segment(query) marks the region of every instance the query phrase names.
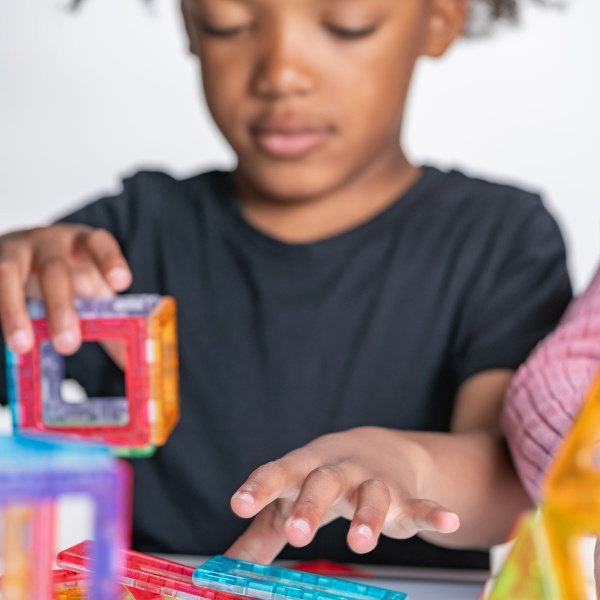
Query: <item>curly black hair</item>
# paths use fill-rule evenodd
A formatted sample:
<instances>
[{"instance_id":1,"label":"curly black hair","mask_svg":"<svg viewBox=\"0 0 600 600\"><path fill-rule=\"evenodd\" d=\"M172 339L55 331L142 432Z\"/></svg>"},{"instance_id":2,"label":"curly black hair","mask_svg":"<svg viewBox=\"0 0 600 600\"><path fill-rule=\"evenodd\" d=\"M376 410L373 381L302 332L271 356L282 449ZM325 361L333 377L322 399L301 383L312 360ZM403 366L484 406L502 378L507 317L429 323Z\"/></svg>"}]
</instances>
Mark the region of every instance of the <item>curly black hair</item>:
<instances>
[{"instance_id":1,"label":"curly black hair","mask_svg":"<svg viewBox=\"0 0 600 600\"><path fill-rule=\"evenodd\" d=\"M465 37L476 37L486 35L490 33L495 22L503 20L515 23L518 19L519 7L523 4L525 0L469 0L469 14L464 33ZM564 4L563 0L531 0L538 4L560 6ZM84 0L71 0L71 7L74 11L82 4ZM146 3L150 3L154 0L145 0Z\"/></svg>"},{"instance_id":2,"label":"curly black hair","mask_svg":"<svg viewBox=\"0 0 600 600\"><path fill-rule=\"evenodd\" d=\"M520 7L525 3L525 0L469 0L469 13L464 33L465 37L473 37L484 36L490 33L493 29L494 24L499 21L506 21L514 23L518 22L519 11ZM560 7L564 6L566 0L530 0L536 4L549 6Z\"/></svg>"}]
</instances>

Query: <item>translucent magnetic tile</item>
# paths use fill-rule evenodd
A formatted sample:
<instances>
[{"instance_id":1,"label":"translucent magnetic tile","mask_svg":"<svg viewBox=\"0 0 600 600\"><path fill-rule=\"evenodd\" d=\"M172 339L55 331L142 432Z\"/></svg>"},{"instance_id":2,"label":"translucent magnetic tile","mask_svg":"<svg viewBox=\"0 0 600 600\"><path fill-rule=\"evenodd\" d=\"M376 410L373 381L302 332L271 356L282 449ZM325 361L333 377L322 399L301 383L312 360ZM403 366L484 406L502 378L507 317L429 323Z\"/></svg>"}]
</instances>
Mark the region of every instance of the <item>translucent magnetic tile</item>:
<instances>
[{"instance_id":1,"label":"translucent magnetic tile","mask_svg":"<svg viewBox=\"0 0 600 600\"><path fill-rule=\"evenodd\" d=\"M106 299L75 299L74 304L81 319L82 340L87 343L110 339L124 344L126 353L125 386L125 397L88 398L81 402L71 402L61 394L65 372L63 358L55 352L49 340L49 333L43 304L33 301L28 304L37 342L31 352L20 356L16 367L17 379L12 394L15 398L13 416L22 432L59 433L71 439L89 439L113 448L134 449L120 453L129 457L151 455L155 447L165 443L179 418L177 340L175 300L171 297L155 295L124 295ZM15 374L15 363L8 368Z\"/></svg>"},{"instance_id":2,"label":"translucent magnetic tile","mask_svg":"<svg viewBox=\"0 0 600 600\"><path fill-rule=\"evenodd\" d=\"M51 573L52 577L52 584L54 589L58 590L74 588L83 588L87 586L87 576L84 574L64 569L53 569Z\"/></svg>"},{"instance_id":3,"label":"translucent magnetic tile","mask_svg":"<svg viewBox=\"0 0 600 600\"><path fill-rule=\"evenodd\" d=\"M40 359L41 367L40 372L41 384L42 411L44 423L49 426L60 425L100 425L113 426L126 424L129 419L129 404L126 397L112 397L88 398L80 403L69 403L63 399L61 391L61 384L65 377L65 367L64 358L55 351L51 342L47 340L40 343Z\"/></svg>"},{"instance_id":4,"label":"translucent magnetic tile","mask_svg":"<svg viewBox=\"0 0 600 600\"><path fill-rule=\"evenodd\" d=\"M5 349L6 363L6 382L8 403L11 411L13 430L17 429L19 422L19 404L18 400L19 396L18 381L18 366L19 356L6 347Z\"/></svg>"},{"instance_id":5,"label":"translucent magnetic tile","mask_svg":"<svg viewBox=\"0 0 600 600\"><path fill-rule=\"evenodd\" d=\"M68 442L56 435L31 435L23 436L18 434L13 436L0 436L0 476L13 474L18 478L22 478L27 472L45 472L57 470L62 470L74 473L81 471L87 473L95 469L111 469L114 463L114 459L106 449L97 445Z\"/></svg>"},{"instance_id":6,"label":"translucent magnetic tile","mask_svg":"<svg viewBox=\"0 0 600 600\"><path fill-rule=\"evenodd\" d=\"M221 555L217 555L195 570L193 576L194 583L198 585L211 585L238 594L247 594L267 599L276 598L290 598L305 600L344 598L350 600L368 598L376 600L405 600L409 597L401 592L299 571L232 559Z\"/></svg>"},{"instance_id":7,"label":"translucent magnetic tile","mask_svg":"<svg viewBox=\"0 0 600 600\"><path fill-rule=\"evenodd\" d=\"M142 600L165 597L186 600L196 600L200 598L207 600L256 600L247 596L243 597L228 592L195 585L192 579L193 567L134 551L123 551L123 562L119 581L126 586L132 597ZM93 542L87 541L60 552L57 557L57 564L62 567L81 572L89 572L91 567L91 554L93 546Z\"/></svg>"},{"instance_id":8,"label":"translucent magnetic tile","mask_svg":"<svg viewBox=\"0 0 600 600\"><path fill-rule=\"evenodd\" d=\"M84 588L71 588L69 589L58 589L53 591L52 598L54 600L89 600L90 597L88 591Z\"/></svg>"},{"instance_id":9,"label":"translucent magnetic tile","mask_svg":"<svg viewBox=\"0 0 600 600\"><path fill-rule=\"evenodd\" d=\"M145 358L147 319L140 316L81 319L82 338L86 341L96 341L104 338L119 339L126 344L127 362L125 377L129 417L126 424L118 425L110 425L88 422L83 425L47 425L43 420L42 383L45 379L41 367L40 352L42 343L49 338L48 325L44 319L36 319L32 321L36 338L36 343L31 353L21 355L19 363L19 404L20 430L28 431L61 433L70 438L97 440L97 442L113 446L145 447L152 444L152 414L149 409L148 394L148 365ZM84 413L89 403L84 401L81 405Z\"/></svg>"},{"instance_id":10,"label":"translucent magnetic tile","mask_svg":"<svg viewBox=\"0 0 600 600\"><path fill-rule=\"evenodd\" d=\"M161 299L161 295L151 294L128 294L109 298L78 298L74 299L74 307L77 313L80 318L102 318L116 316L122 317L131 316L148 316ZM45 308L43 302L35 300L29 300L27 306L31 318L36 319L41 319L46 317Z\"/></svg>"},{"instance_id":11,"label":"translucent magnetic tile","mask_svg":"<svg viewBox=\"0 0 600 600\"><path fill-rule=\"evenodd\" d=\"M126 531L126 494L129 488L127 467L119 463L106 449L78 444L57 441L50 436L31 438L16 435L12 437L0 436L0 506L10 506L18 503L30 505L31 517L25 512L16 515L23 522L30 521L35 525L35 521L54 531L54 518L43 511L41 504L52 502L64 494L86 494L94 505L95 569L89 584L95 600L114 600L115 571L117 566L113 558L117 550L124 546ZM32 557L49 554L48 561L44 560L46 568L51 562L50 557L53 552L53 545L48 536L52 533L34 526ZM24 595L28 600L42 600L51 596L51 585L34 565L34 571L39 575L29 580L44 582L44 593ZM18 563L6 571L10 578L20 578L24 571ZM11 559L15 557L13 540L7 540ZM37 532L44 535L44 541L38 541ZM11 513L12 522L19 526L19 522L14 520L15 513ZM24 586L19 580L19 594Z\"/></svg>"},{"instance_id":12,"label":"translucent magnetic tile","mask_svg":"<svg viewBox=\"0 0 600 600\"><path fill-rule=\"evenodd\" d=\"M121 447L115 446L111 448L112 453L116 456L122 458L146 458L150 457L154 455L156 451L156 445L149 445L143 447L133 448Z\"/></svg>"},{"instance_id":13,"label":"translucent magnetic tile","mask_svg":"<svg viewBox=\"0 0 600 600\"><path fill-rule=\"evenodd\" d=\"M169 297L165 297L156 307L148 319L147 360L149 364L150 385L149 396L153 399L154 429L153 443L160 445L166 442L172 430L179 419L179 395L176 308L175 301Z\"/></svg>"},{"instance_id":14,"label":"translucent magnetic tile","mask_svg":"<svg viewBox=\"0 0 600 600\"><path fill-rule=\"evenodd\" d=\"M89 597L88 586L88 582L84 574L74 572L61 569L52 571L53 594L52 595L53 600L87 600Z\"/></svg>"}]
</instances>

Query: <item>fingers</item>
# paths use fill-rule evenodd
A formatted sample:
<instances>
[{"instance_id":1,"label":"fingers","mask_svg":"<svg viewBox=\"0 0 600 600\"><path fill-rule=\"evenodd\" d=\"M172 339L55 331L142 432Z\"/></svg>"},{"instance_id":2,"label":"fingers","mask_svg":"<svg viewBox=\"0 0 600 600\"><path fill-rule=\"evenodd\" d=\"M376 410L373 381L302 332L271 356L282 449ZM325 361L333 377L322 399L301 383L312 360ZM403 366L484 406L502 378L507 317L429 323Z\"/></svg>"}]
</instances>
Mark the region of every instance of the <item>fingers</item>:
<instances>
[{"instance_id":1,"label":"fingers","mask_svg":"<svg viewBox=\"0 0 600 600\"><path fill-rule=\"evenodd\" d=\"M393 537L402 539L410 537L421 531L436 531L440 533L451 533L457 530L461 524L458 516L434 501L423 499L410 499L399 504L388 518L384 528L384 533Z\"/></svg>"},{"instance_id":2,"label":"fingers","mask_svg":"<svg viewBox=\"0 0 600 600\"><path fill-rule=\"evenodd\" d=\"M460 526L460 520L458 515L440 506L431 513L431 522L435 530L441 533L452 533L458 530Z\"/></svg>"},{"instance_id":3,"label":"fingers","mask_svg":"<svg viewBox=\"0 0 600 600\"><path fill-rule=\"evenodd\" d=\"M30 351L33 344L33 334L25 303L26 290L45 301L50 336L57 351L63 354L73 353L80 347L81 337L78 319L72 301L74 295L93 296L107 296L126 289L131 284L131 272L115 238L108 231L77 225L60 225L13 233L0 237L0 321L8 347L19 353Z\"/></svg>"},{"instance_id":4,"label":"fingers","mask_svg":"<svg viewBox=\"0 0 600 600\"><path fill-rule=\"evenodd\" d=\"M68 354L75 352L81 345L81 334L78 317L74 309L72 300L76 291L73 287L73 274L79 263L91 264L94 268L88 268L79 285L85 287L85 291L90 295L104 296L127 288L131 282L131 274L117 242L109 232L99 229L80 228L73 231L73 237L56 235L47 237L38 244L35 266L40 290L45 304L50 336L54 346L59 353ZM97 277L96 272L100 272L101 278ZM108 288L102 281L106 281Z\"/></svg>"},{"instance_id":5,"label":"fingers","mask_svg":"<svg viewBox=\"0 0 600 600\"><path fill-rule=\"evenodd\" d=\"M304 546L311 541L319 527L333 518L327 515L340 493L343 486L341 475L332 467L320 467L309 473L302 486L295 501L279 497L269 501L278 490L285 490L289 481L280 460L257 469L232 499L232 506L237 514L245 513L252 517L257 506L267 501L266 505L256 516L248 528L228 550L227 555L248 560L267 563L273 560L287 543L297 546Z\"/></svg>"},{"instance_id":6,"label":"fingers","mask_svg":"<svg viewBox=\"0 0 600 600\"><path fill-rule=\"evenodd\" d=\"M286 544L287 540L284 534L284 527L285 517L291 501L270 504L257 515L246 530L225 553L225 555L244 560L268 564L276 557Z\"/></svg>"},{"instance_id":7,"label":"fingers","mask_svg":"<svg viewBox=\"0 0 600 600\"><path fill-rule=\"evenodd\" d=\"M359 487L357 493L356 508L347 537L348 546L355 552L360 554L368 552L375 548L389 509L391 500L389 488L383 482L374 479L363 482Z\"/></svg>"},{"instance_id":8,"label":"fingers","mask_svg":"<svg viewBox=\"0 0 600 600\"><path fill-rule=\"evenodd\" d=\"M323 466L310 471L306 468L301 452L295 452L279 460L265 465L256 470L232 498L231 505L234 512L240 516L247 518L258 514L254 521L259 520L259 525L252 524L252 533L257 526L270 527L276 522L280 528L279 537L295 546L304 546L311 541L319 527L333 518L328 513L345 488L345 482L341 471L333 467ZM279 520L272 519L265 525L265 510L277 505ZM287 513L282 512L281 507L284 503L287 508Z\"/></svg>"},{"instance_id":9,"label":"fingers","mask_svg":"<svg viewBox=\"0 0 600 600\"><path fill-rule=\"evenodd\" d=\"M274 462L269 463L257 469L232 497L231 506L235 513L244 518L256 517L247 532L232 546L231 552L271 561L286 541L295 546L304 546L311 542L319 527L340 516L351 520L347 536L348 546L357 553L365 553L374 549L382 533L391 538L404 539L423 531L451 533L460 527L459 517L433 500L414 498L415 485L413 472L398 470L396 461L387 466L380 454L362 451L356 439L365 435L365 431L351 430L346 432L324 436Z\"/></svg>"},{"instance_id":10,"label":"fingers","mask_svg":"<svg viewBox=\"0 0 600 600\"><path fill-rule=\"evenodd\" d=\"M68 265L59 253L52 252L47 254L38 266L38 277L39 285L45 306L50 337L54 346L59 353L70 354L76 351L81 343L81 335L78 318L73 305L72 299L73 293L70 269Z\"/></svg>"},{"instance_id":11,"label":"fingers","mask_svg":"<svg viewBox=\"0 0 600 600\"><path fill-rule=\"evenodd\" d=\"M26 309L23 283L30 268L31 254L27 252L17 253L12 245L8 244L0 250L0 321L7 346L13 351L19 353L29 352L33 344L33 333L30 320Z\"/></svg>"},{"instance_id":12,"label":"fingers","mask_svg":"<svg viewBox=\"0 0 600 600\"><path fill-rule=\"evenodd\" d=\"M306 478L284 526L285 535L290 544L300 547L306 545L311 541L318 529L323 523L327 514L345 489L345 482L342 472L331 466L324 466L311 471Z\"/></svg>"},{"instance_id":13,"label":"fingers","mask_svg":"<svg viewBox=\"0 0 600 600\"><path fill-rule=\"evenodd\" d=\"M291 473L282 465L282 460L268 463L256 469L231 498L231 507L234 513L243 518L249 518L254 516L266 506L278 498L285 497L286 492L293 477Z\"/></svg>"},{"instance_id":14,"label":"fingers","mask_svg":"<svg viewBox=\"0 0 600 600\"><path fill-rule=\"evenodd\" d=\"M91 231L80 234L76 239L78 246L86 251L99 270L105 280L114 291L123 291L131 285L132 276L130 270L117 241L108 231L101 229L96 229Z\"/></svg>"}]
</instances>

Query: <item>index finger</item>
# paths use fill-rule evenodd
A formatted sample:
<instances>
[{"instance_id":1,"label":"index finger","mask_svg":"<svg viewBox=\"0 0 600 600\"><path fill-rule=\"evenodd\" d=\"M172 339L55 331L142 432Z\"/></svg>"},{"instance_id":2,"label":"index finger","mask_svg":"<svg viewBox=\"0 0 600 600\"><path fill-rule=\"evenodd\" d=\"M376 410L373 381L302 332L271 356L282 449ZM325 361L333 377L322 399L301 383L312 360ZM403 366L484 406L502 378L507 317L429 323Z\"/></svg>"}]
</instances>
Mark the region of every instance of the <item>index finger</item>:
<instances>
[{"instance_id":1,"label":"index finger","mask_svg":"<svg viewBox=\"0 0 600 600\"><path fill-rule=\"evenodd\" d=\"M31 260L31 251L26 245L18 246L5 243L0 252L0 322L5 340L8 348L17 353L25 353L32 349L33 341L33 332L30 319L27 312L24 286L24 282L30 270Z\"/></svg>"},{"instance_id":2,"label":"index finger","mask_svg":"<svg viewBox=\"0 0 600 600\"><path fill-rule=\"evenodd\" d=\"M131 284L132 277L130 269L117 240L111 233L104 229L99 228L89 231L83 231L76 236L75 242L78 249L85 251L96 266L106 281L114 291L122 291L128 288Z\"/></svg>"},{"instance_id":3,"label":"index finger","mask_svg":"<svg viewBox=\"0 0 600 600\"><path fill-rule=\"evenodd\" d=\"M68 257L63 250L64 242L49 239L41 245L40 257L35 265L41 293L43 298L50 337L55 348L61 354L72 354L79 348L81 341L81 335L78 318L73 303L73 291L71 270L68 261Z\"/></svg>"},{"instance_id":4,"label":"index finger","mask_svg":"<svg viewBox=\"0 0 600 600\"><path fill-rule=\"evenodd\" d=\"M232 509L239 517L248 518L254 516L266 506L278 498L295 498L308 474L318 466L307 452L303 448L291 452L279 459L268 463L256 469L232 497L231 502Z\"/></svg>"},{"instance_id":5,"label":"index finger","mask_svg":"<svg viewBox=\"0 0 600 600\"><path fill-rule=\"evenodd\" d=\"M268 564L277 556L287 543L284 533L285 514L275 504L270 504L255 517L246 530L232 545L225 553L225 555L248 561Z\"/></svg>"}]
</instances>

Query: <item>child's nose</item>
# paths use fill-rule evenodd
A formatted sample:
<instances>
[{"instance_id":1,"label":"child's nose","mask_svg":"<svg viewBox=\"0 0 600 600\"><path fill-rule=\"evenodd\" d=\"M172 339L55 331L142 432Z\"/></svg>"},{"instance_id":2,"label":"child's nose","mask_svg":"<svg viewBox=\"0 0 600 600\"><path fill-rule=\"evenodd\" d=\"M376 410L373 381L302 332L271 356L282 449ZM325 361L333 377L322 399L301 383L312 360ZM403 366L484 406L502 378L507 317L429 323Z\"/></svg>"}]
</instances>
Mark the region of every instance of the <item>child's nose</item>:
<instances>
[{"instance_id":1,"label":"child's nose","mask_svg":"<svg viewBox=\"0 0 600 600\"><path fill-rule=\"evenodd\" d=\"M280 33L273 36L265 45L261 56L257 64L254 79L254 88L259 95L269 97L281 97L291 95L304 95L310 93L316 84L316 71L310 60L303 45L297 36L285 35Z\"/></svg>"}]
</instances>

